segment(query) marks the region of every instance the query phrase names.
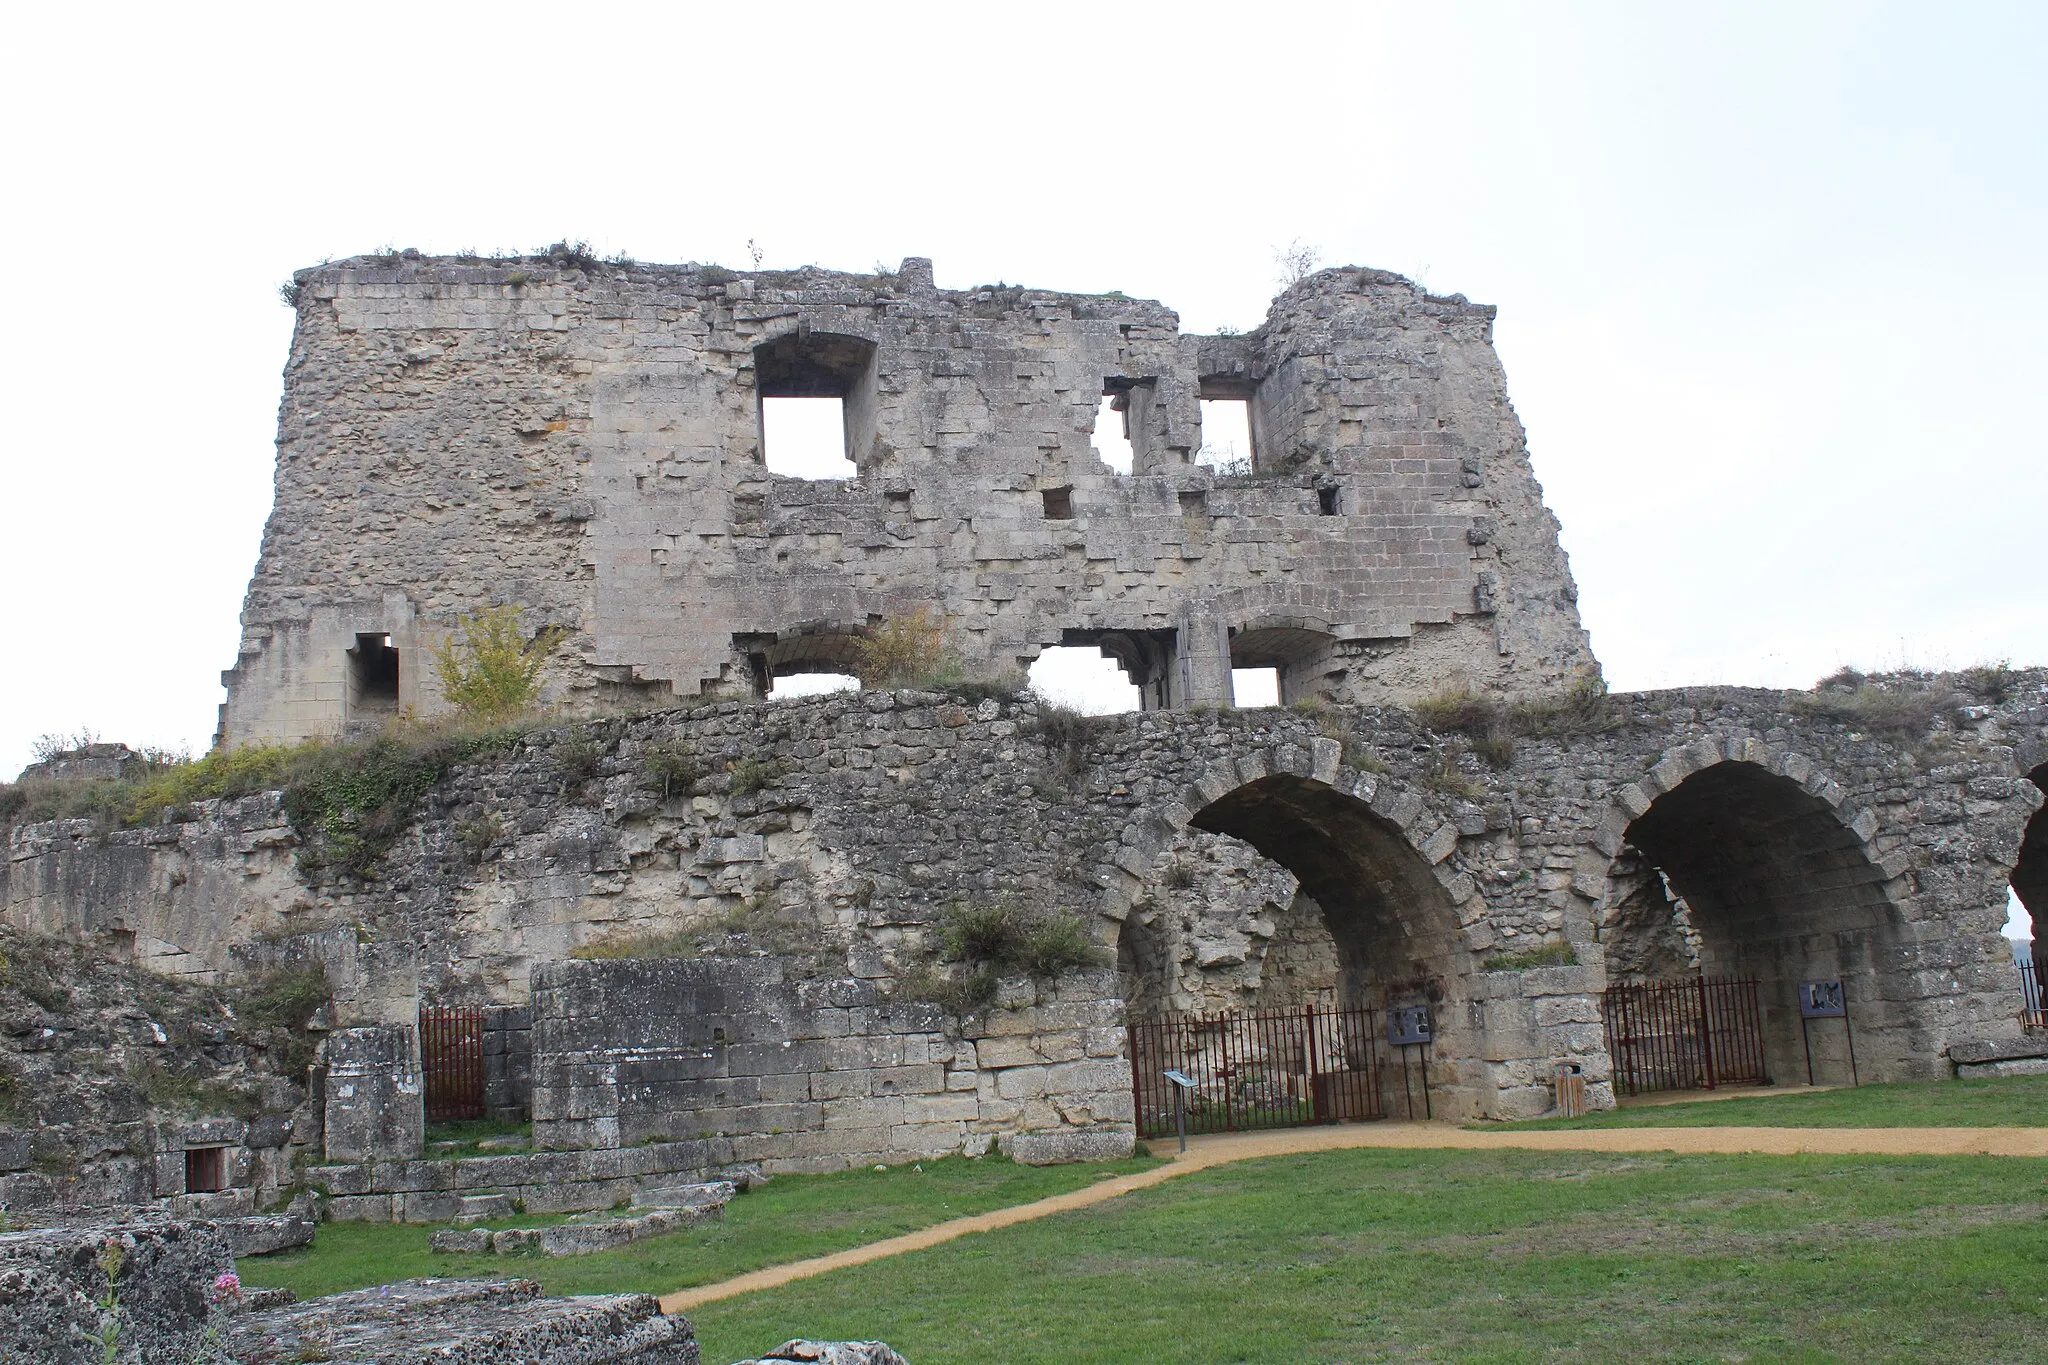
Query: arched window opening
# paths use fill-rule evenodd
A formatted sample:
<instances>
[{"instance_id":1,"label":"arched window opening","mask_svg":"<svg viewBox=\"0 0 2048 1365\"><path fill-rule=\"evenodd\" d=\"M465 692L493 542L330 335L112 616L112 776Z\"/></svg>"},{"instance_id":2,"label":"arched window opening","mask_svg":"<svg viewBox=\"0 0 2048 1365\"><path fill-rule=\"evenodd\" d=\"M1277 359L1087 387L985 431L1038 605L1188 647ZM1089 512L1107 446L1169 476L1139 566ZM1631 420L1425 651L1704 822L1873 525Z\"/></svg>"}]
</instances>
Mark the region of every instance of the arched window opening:
<instances>
[{"instance_id":1,"label":"arched window opening","mask_svg":"<svg viewBox=\"0 0 2048 1365\"><path fill-rule=\"evenodd\" d=\"M863 338L800 329L755 348L754 360L763 462L771 472L804 479L843 479L855 476L874 443L878 405L876 346Z\"/></svg>"},{"instance_id":2,"label":"arched window opening","mask_svg":"<svg viewBox=\"0 0 2048 1365\"><path fill-rule=\"evenodd\" d=\"M754 696L767 699L790 699L833 692L859 690L860 684L855 672L861 631L854 627L822 621L782 632L737 634L732 638L735 651L745 657Z\"/></svg>"}]
</instances>

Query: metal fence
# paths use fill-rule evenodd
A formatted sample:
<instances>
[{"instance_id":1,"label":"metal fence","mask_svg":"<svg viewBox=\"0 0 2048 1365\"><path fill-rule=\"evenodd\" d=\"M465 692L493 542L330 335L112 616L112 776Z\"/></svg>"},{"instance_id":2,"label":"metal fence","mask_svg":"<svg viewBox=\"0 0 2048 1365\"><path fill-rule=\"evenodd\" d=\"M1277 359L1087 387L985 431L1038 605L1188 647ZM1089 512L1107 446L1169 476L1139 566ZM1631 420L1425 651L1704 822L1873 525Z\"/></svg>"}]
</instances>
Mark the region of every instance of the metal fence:
<instances>
[{"instance_id":1,"label":"metal fence","mask_svg":"<svg viewBox=\"0 0 2048 1365\"><path fill-rule=\"evenodd\" d=\"M484 1116L485 1071L482 1008L472 1006L428 1006L419 1011L419 1034L425 1085L425 1115L427 1122L479 1118Z\"/></svg>"},{"instance_id":2,"label":"metal fence","mask_svg":"<svg viewBox=\"0 0 2048 1365\"><path fill-rule=\"evenodd\" d=\"M1609 986L1602 998L1606 1035L1617 1091L1630 1095L1660 1091L1708 1088L1734 1083L1767 1084L1757 979L1692 979Z\"/></svg>"},{"instance_id":3,"label":"metal fence","mask_svg":"<svg viewBox=\"0 0 2048 1365\"><path fill-rule=\"evenodd\" d=\"M2035 962L2025 961L2017 964L2020 973L2023 1002L2023 1009L2020 1018L2023 1028L2034 1029L2048 1029L2048 997L2044 997L2044 989L2048 989L2048 982Z\"/></svg>"},{"instance_id":4,"label":"metal fence","mask_svg":"<svg viewBox=\"0 0 2048 1365\"><path fill-rule=\"evenodd\" d=\"M1303 1007L1299 1010L1164 1016L1132 1022L1129 1030L1139 1136L1158 1137L1175 1132L1177 1087L1163 1073L1177 1070L1195 1083L1186 1096L1188 1133L1285 1127L1383 1117L1378 1050L1379 1019L1376 1010Z\"/></svg>"}]
</instances>

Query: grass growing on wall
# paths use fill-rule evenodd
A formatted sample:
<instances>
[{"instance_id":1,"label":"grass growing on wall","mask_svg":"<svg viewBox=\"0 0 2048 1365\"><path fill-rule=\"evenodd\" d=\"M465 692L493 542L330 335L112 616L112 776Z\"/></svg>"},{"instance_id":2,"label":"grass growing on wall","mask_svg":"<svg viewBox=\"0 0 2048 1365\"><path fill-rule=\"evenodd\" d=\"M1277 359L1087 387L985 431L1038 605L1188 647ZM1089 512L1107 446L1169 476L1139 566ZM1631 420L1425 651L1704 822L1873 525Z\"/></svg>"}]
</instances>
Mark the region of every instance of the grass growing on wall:
<instances>
[{"instance_id":1,"label":"grass growing on wall","mask_svg":"<svg viewBox=\"0 0 2048 1365\"><path fill-rule=\"evenodd\" d=\"M1154 1166L1154 1159L1030 1168L996 1155L975 1159L957 1157L823 1176L784 1176L733 1201L722 1221L585 1257L567 1258L436 1255L427 1248L434 1225L323 1223L310 1250L242 1260L237 1268L248 1285L290 1288L304 1298L416 1276L517 1276L539 1280L550 1294L667 1292L914 1231L949 1219L1031 1201L1089 1185L1098 1179ZM560 1217L531 1217L484 1224L491 1227L538 1226L563 1221Z\"/></svg>"}]
</instances>

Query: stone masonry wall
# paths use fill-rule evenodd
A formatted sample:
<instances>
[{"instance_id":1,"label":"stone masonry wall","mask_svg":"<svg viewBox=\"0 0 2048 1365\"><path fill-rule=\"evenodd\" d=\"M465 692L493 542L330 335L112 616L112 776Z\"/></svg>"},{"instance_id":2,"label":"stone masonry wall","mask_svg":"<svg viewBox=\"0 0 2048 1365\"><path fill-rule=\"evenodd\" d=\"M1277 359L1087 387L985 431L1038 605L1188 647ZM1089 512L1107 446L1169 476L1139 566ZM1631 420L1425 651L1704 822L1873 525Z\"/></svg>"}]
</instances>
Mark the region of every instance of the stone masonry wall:
<instances>
[{"instance_id":1,"label":"stone masonry wall","mask_svg":"<svg viewBox=\"0 0 2048 1365\"><path fill-rule=\"evenodd\" d=\"M1103 644L1166 704L1228 701L1230 663L1281 668L1284 697L1375 701L1419 696L1452 675L1506 691L1539 691L1596 668L1577 620L1574 588L1490 342L1493 310L1369 269L1326 270L1281 294L1262 328L1245 336L1193 338L1158 303L1017 288L939 291L923 260L882 275L398 258L357 259L298 273L299 312L280 419L275 503L246 603L222 730L230 744L334 733L353 721L438 703L427 652L462 614L501 601L567 633L549 671L549 697L583 705L603 695L746 695L777 673L843 665L847 638L888 614L928 604L956 623L969 671L1001 677L1060 642ZM763 463L759 401L779 393L844 394L855 479L815 481L770 474ZM1226 477L1197 462L1203 397L1249 398L1257 469ZM1090 438L1108 392L1124 401L1137 455L1129 475L1108 468ZM387 637L399 654L398 696L370 698L352 671L360 636Z\"/></svg>"},{"instance_id":2,"label":"stone masonry wall","mask_svg":"<svg viewBox=\"0 0 2048 1365\"><path fill-rule=\"evenodd\" d=\"M731 1159L781 1170L829 1170L912 1155L979 1154L997 1142L1027 1160L1037 1144L1091 1142L1095 1156L1128 1154L1132 1103L1120 1004L1107 973L1085 974L1047 992L1016 982L1008 1004L949 1022L934 1005L887 1002L872 982L804 980L787 959L712 959L553 963L535 972L535 1143L550 1149L613 1148L686 1139L729 1139Z\"/></svg>"},{"instance_id":3,"label":"stone masonry wall","mask_svg":"<svg viewBox=\"0 0 2048 1365\"><path fill-rule=\"evenodd\" d=\"M724 702L531 734L506 754L451 771L368 882L324 871L275 909L285 933L408 961L427 1000L512 1005L579 945L701 958L774 954L797 991L887 992L931 963L948 909L997 897L1074 912L1131 973L1118 990L1146 1008L1255 1004L1284 977L1353 1004L1430 1003L1438 1018L1439 1111L1518 1115L1546 1108L1551 1066L1576 1060L1601 1103L1610 1077L1599 1007L1609 935L1628 931L1649 854L1671 875L1711 967L1764 979L1774 1074L1792 1081L1784 1038L1798 1042L1788 994L1799 979L1850 978L1866 1077L1942 1074L1950 1042L2019 1037L2017 980L1999 930L2008 882L2040 795L2018 765L2048 742L2048 673L2019 674L1997 704L1976 704L1949 678L1883 681L1930 700L1921 731L1892 737L1825 714L1810 695L1721 688L1612 697L1571 727L1522 738L1495 768L1459 733L1433 731L1397 708L1150 712L1050 727L1030 700L969 702L931 693L871 693L772 703ZM202 901L162 903L161 866L189 855L160 829L97 834L47 824L14 831L8 914L24 926L67 929L92 885L123 888L97 917L157 915L162 934L230 964ZM700 764L698 781L665 792L647 779L648 755L681 747ZM1530 950L1568 951L1577 965L1530 966ZM100 855L145 872L98 881Z\"/></svg>"}]
</instances>

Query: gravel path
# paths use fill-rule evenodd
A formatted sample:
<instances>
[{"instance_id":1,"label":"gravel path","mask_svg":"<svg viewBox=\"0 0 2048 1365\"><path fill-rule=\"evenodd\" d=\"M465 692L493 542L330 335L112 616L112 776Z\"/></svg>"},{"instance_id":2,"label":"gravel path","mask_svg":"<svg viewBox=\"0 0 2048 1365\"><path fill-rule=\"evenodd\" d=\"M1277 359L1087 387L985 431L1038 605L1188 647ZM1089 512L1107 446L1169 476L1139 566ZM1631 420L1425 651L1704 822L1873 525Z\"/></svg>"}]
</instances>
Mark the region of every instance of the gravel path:
<instances>
[{"instance_id":1,"label":"gravel path","mask_svg":"<svg viewBox=\"0 0 2048 1365\"><path fill-rule=\"evenodd\" d=\"M1728 1127L1561 1130L1467 1130L1447 1123L1379 1122L1196 1137L1182 1156L1171 1138L1147 1144L1156 1155L1175 1157L1168 1165L1099 1181L1095 1185L1025 1204L943 1222L907 1234L673 1293L660 1299L663 1311L670 1313L936 1245L958 1238L1089 1206L1213 1166L1273 1156L1355 1148L1641 1152L1785 1155L1978 1155L2048 1157L2048 1128L1826 1128Z\"/></svg>"}]
</instances>

